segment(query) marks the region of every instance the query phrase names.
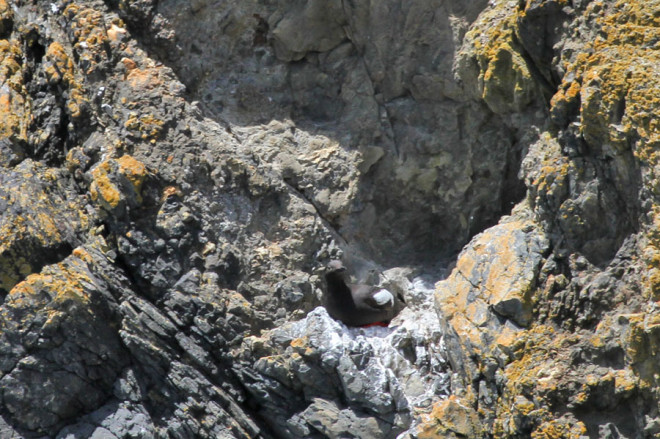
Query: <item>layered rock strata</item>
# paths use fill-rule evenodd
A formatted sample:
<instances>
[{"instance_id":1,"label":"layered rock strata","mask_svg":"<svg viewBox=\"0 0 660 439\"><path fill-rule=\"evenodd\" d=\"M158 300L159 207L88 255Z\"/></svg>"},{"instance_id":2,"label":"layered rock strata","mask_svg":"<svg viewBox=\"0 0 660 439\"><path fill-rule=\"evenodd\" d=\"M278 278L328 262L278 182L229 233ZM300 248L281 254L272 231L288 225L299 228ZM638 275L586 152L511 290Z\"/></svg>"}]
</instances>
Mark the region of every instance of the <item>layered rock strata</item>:
<instances>
[{"instance_id":1,"label":"layered rock strata","mask_svg":"<svg viewBox=\"0 0 660 439\"><path fill-rule=\"evenodd\" d=\"M657 164L660 49L660 3L610 0L444 1L266 1L0 0L0 437L143 437L147 438L290 437L648 438L660 435L658 349L660 244ZM330 318L320 306L326 262L342 257L362 281L386 283L406 298L408 305L388 328L348 328Z\"/></svg>"}]
</instances>

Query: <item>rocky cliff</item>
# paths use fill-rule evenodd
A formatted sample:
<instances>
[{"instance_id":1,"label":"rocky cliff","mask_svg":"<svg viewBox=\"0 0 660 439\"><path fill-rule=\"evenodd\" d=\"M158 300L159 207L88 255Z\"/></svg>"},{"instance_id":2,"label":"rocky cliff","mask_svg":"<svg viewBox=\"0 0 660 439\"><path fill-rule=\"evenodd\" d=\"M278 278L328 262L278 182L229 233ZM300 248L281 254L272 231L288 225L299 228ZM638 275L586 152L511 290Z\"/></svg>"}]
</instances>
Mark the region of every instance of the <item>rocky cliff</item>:
<instances>
[{"instance_id":1,"label":"rocky cliff","mask_svg":"<svg viewBox=\"0 0 660 439\"><path fill-rule=\"evenodd\" d=\"M660 436L660 154L660 2L633 0L380 0L226 0L0 0L0 438L346 438L650 438ZM321 305L324 267L341 257L359 278L377 282L405 297L408 306L385 328L348 328L330 318Z\"/></svg>"}]
</instances>

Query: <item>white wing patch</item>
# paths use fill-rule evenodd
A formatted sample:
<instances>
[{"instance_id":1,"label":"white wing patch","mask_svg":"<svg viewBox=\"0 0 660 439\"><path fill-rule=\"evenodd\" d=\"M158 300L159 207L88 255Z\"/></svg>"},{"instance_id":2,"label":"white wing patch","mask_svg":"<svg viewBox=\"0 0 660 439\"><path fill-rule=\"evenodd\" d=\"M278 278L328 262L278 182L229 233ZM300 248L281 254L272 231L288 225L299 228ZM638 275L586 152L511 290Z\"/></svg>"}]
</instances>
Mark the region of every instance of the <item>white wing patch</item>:
<instances>
[{"instance_id":1,"label":"white wing patch","mask_svg":"<svg viewBox=\"0 0 660 439\"><path fill-rule=\"evenodd\" d=\"M384 289L379 289L381 290L376 291L372 296L376 303L380 306L382 306L389 302L392 307L394 304L394 298L392 294L388 290Z\"/></svg>"}]
</instances>

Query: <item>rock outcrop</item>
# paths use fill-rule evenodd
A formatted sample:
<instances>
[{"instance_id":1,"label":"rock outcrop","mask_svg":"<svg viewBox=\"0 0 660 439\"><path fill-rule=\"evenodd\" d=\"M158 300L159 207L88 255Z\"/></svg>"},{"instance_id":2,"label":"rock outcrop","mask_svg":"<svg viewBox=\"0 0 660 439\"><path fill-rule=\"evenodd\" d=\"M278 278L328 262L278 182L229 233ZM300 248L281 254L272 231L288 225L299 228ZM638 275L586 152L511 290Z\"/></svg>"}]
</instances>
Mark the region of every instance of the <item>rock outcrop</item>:
<instances>
[{"instance_id":1,"label":"rock outcrop","mask_svg":"<svg viewBox=\"0 0 660 439\"><path fill-rule=\"evenodd\" d=\"M329 1L0 0L0 437L249 438L291 437L648 438L659 436L660 252L660 131L657 118L660 96L660 2L609 0ZM375 280L404 297L408 306L385 328L349 328L331 319L322 307L323 269L330 259L346 260L360 280Z\"/></svg>"}]
</instances>

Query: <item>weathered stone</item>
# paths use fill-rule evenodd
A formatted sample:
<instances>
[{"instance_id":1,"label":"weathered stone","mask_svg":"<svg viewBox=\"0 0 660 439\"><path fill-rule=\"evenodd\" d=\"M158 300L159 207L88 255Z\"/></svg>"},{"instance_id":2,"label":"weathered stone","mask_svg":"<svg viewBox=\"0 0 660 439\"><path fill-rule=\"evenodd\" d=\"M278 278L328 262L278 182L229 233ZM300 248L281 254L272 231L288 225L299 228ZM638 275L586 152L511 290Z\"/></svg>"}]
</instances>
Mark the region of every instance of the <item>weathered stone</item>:
<instances>
[{"instance_id":1,"label":"weathered stone","mask_svg":"<svg viewBox=\"0 0 660 439\"><path fill-rule=\"evenodd\" d=\"M335 438L340 438L349 436L360 437L395 437L388 433L389 428L386 422L381 420L377 417L372 417L361 414L357 414L353 411L340 409L336 403L327 401L320 399L315 399L309 406L301 415L301 416L312 428L320 433L322 437Z\"/></svg>"},{"instance_id":2,"label":"weathered stone","mask_svg":"<svg viewBox=\"0 0 660 439\"><path fill-rule=\"evenodd\" d=\"M532 295L541 261L548 247L547 239L530 220L518 220L514 217L510 220L490 229L474 238L473 242L462 252L457 261L455 271L449 279L438 285L437 299L440 310L447 313L442 315L451 319L454 313L462 313L476 326L487 326L490 310L503 317L513 320L516 324L524 327L528 325L532 316Z\"/></svg>"},{"instance_id":3,"label":"weathered stone","mask_svg":"<svg viewBox=\"0 0 660 439\"><path fill-rule=\"evenodd\" d=\"M295 435L310 430L318 430L333 437L342 437L349 427L362 431L352 413L359 413L358 417L373 416L368 422L379 428L379 436L392 437L411 426L411 415L428 410L432 403L447 391L448 377L444 372L446 365L440 337L440 328L431 305L432 291L420 278L412 284L400 276L399 269L383 274L392 283L397 281L411 299L405 309L394 319L389 328L352 329L332 320L323 308L317 308L303 320L274 330L263 339L252 340L244 345L242 356L248 359L254 356L261 357L252 365L244 364L240 371L244 384L252 395L268 408L264 414L282 435ZM345 420L334 425L328 422L333 413ZM303 400L290 398L301 390L304 396ZM265 352L255 352L255 344L266 348ZM334 408L340 401L347 405L347 409ZM281 418L290 419L286 425L281 425ZM367 438L370 430L363 433Z\"/></svg>"},{"instance_id":4,"label":"weathered stone","mask_svg":"<svg viewBox=\"0 0 660 439\"><path fill-rule=\"evenodd\" d=\"M311 51L320 52L325 52L334 48L346 38L344 27L345 23L341 22L342 14L342 6L340 1L331 1L312 0L291 4L290 8L278 22L273 25L272 35L274 40L274 47L278 57L285 61L298 61Z\"/></svg>"},{"instance_id":5,"label":"weathered stone","mask_svg":"<svg viewBox=\"0 0 660 439\"><path fill-rule=\"evenodd\" d=\"M423 0L335 1L176 0L0 2L0 437L27 437L394 437L433 436L517 438L654 437L658 435L660 252L658 89L658 1ZM325 262L341 257L349 262L356 280L381 284L405 299L408 305L388 328L345 328L319 310Z\"/></svg>"},{"instance_id":6,"label":"weathered stone","mask_svg":"<svg viewBox=\"0 0 660 439\"><path fill-rule=\"evenodd\" d=\"M1 348L2 355L3 375L0 381L3 387L2 403L17 425L32 431L48 432L66 420L97 407L109 396L114 380L128 360L113 327L117 320L115 300L105 292L107 284L93 274L87 265L93 259L85 250L79 249L59 264L47 267L38 274L32 274L10 291L3 305ZM24 346L23 350L15 350L16 342Z\"/></svg>"},{"instance_id":7,"label":"weathered stone","mask_svg":"<svg viewBox=\"0 0 660 439\"><path fill-rule=\"evenodd\" d=\"M454 438L466 437L471 438L481 437L484 433L477 417L477 413L463 402L453 396L448 399L436 404L431 412L418 432L418 437L423 438L441 437Z\"/></svg>"},{"instance_id":8,"label":"weathered stone","mask_svg":"<svg viewBox=\"0 0 660 439\"><path fill-rule=\"evenodd\" d=\"M91 170L92 180L90 187L90 192L92 200L99 203L102 208L112 212L116 215L121 215L122 210L129 206L136 207L142 202L141 188L147 175L145 165L128 155L123 155L122 157L105 161L97 165Z\"/></svg>"},{"instance_id":9,"label":"weathered stone","mask_svg":"<svg viewBox=\"0 0 660 439\"><path fill-rule=\"evenodd\" d=\"M214 26L192 26L187 15L174 1L159 3L159 10L178 32L170 43L178 55L164 54L196 93L196 99L209 101L209 109L227 122L238 139L249 140L250 152L272 166L347 238L384 261L395 252L414 260L421 253L445 249L447 255L462 245L471 234L489 224L523 196L522 186L515 176L520 148L481 104L473 105L466 98L452 65L467 28L486 4L481 1L448 3L419 1L391 6L361 2L346 4L310 1L295 3L277 2L267 5L242 2L224 4L215 19L200 12L200 18ZM373 239L362 232L369 227L379 238ZM227 32L209 31L219 26L228 26ZM244 37L235 41L232 33L241 31ZM492 158L487 161L475 160L485 154ZM322 172L332 166L334 173ZM242 67L228 70L230 64ZM421 230L435 230L431 235ZM174 47L191 48L180 51Z\"/></svg>"},{"instance_id":10,"label":"weathered stone","mask_svg":"<svg viewBox=\"0 0 660 439\"><path fill-rule=\"evenodd\" d=\"M27 159L11 170L0 168L0 233L3 237L0 243L0 293L5 294L21 280L31 273L36 273L46 264L55 262L67 256L78 243L83 230L89 227L91 218L86 210L84 199L73 192L71 186L64 178L63 171L46 167Z\"/></svg>"}]
</instances>

